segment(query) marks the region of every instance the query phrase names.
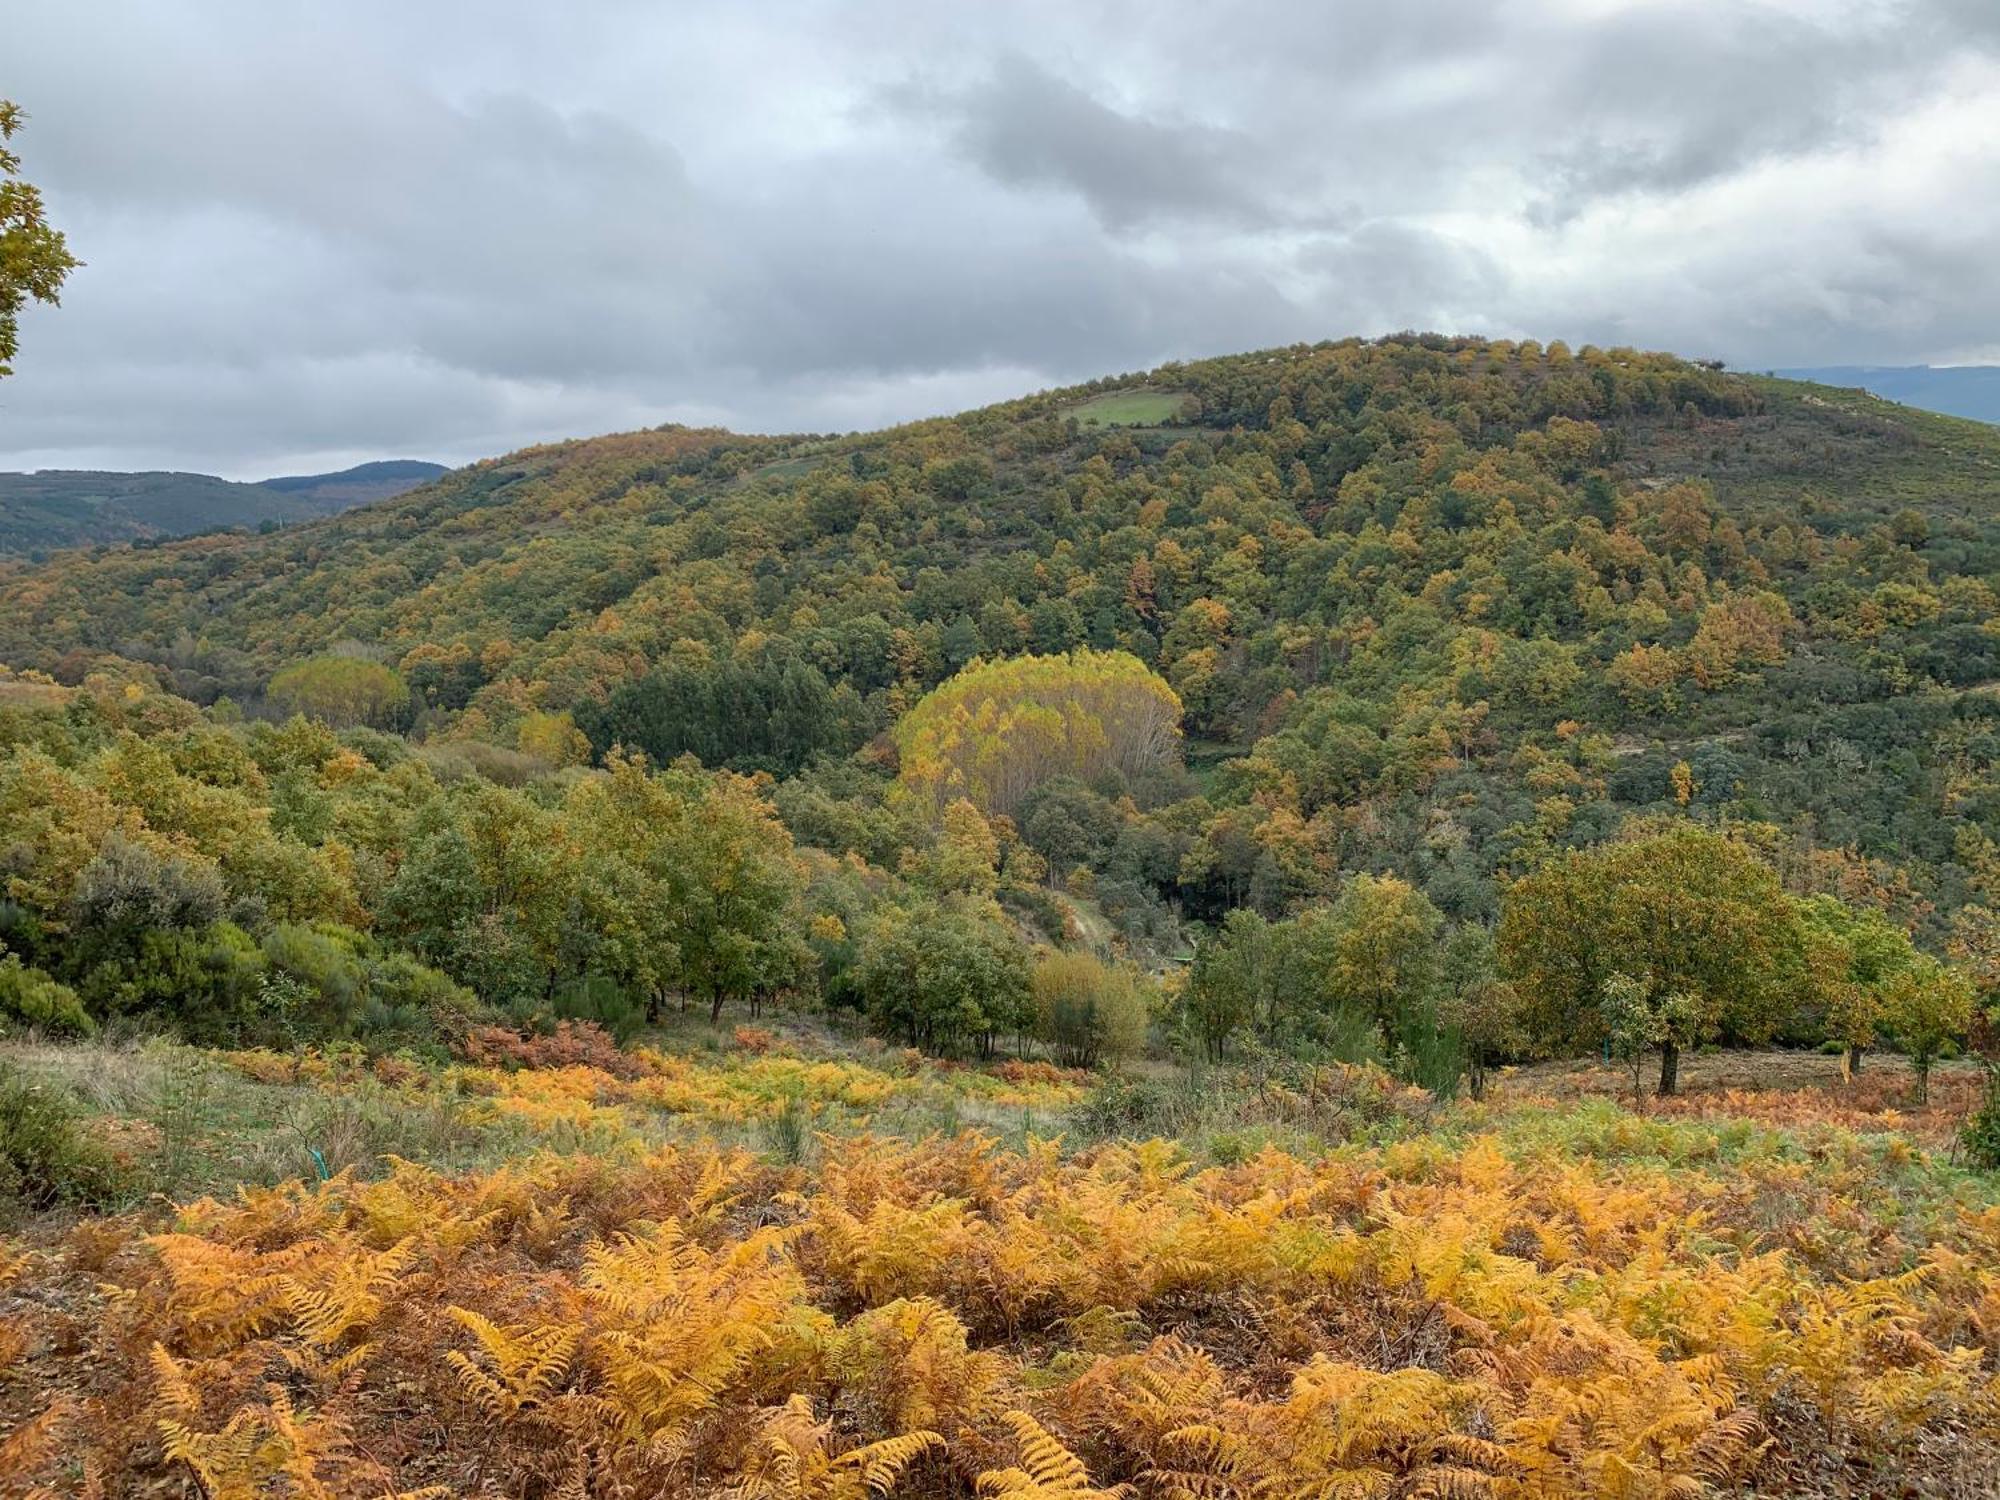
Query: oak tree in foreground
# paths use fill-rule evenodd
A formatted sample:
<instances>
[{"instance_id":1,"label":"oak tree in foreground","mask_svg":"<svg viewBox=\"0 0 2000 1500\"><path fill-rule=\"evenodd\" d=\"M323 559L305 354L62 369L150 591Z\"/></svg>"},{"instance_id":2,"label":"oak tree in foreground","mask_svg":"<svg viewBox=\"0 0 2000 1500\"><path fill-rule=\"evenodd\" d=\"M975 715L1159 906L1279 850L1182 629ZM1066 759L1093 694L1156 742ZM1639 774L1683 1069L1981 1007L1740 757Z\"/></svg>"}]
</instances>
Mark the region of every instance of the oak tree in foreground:
<instances>
[{"instance_id":1,"label":"oak tree in foreground","mask_svg":"<svg viewBox=\"0 0 2000 1500\"><path fill-rule=\"evenodd\" d=\"M1768 1039L1804 984L1799 922L1773 871L1742 841L1685 823L1630 839L1562 855L1511 885L1504 899L1497 946L1502 967L1527 1001L1526 1026L1541 1049L1592 1048L1608 1036L1602 998L1615 975L1637 984L1641 993L1622 999L1618 1009L1649 1015L1661 1058L1659 1092L1676 1093L1680 1051L1726 1034L1751 1042Z\"/></svg>"}]
</instances>

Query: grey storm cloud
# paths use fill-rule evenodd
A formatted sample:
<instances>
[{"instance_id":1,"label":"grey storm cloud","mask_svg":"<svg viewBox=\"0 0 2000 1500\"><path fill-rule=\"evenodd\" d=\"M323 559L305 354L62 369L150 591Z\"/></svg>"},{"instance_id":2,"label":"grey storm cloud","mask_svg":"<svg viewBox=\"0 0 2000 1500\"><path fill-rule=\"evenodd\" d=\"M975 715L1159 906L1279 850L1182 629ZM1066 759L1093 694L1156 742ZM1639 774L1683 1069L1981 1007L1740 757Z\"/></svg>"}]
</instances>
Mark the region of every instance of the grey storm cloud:
<instances>
[{"instance_id":1,"label":"grey storm cloud","mask_svg":"<svg viewBox=\"0 0 2000 1500\"><path fill-rule=\"evenodd\" d=\"M922 0L772 0L772 4L361 0L308 8L250 0L13 0L0 87L32 115L18 146L85 265L56 309L30 311L17 375L0 386L0 466L173 466L252 475L397 453L462 460L549 438L680 419L772 431L871 427L1172 358L1408 327L1647 344L1754 365L2000 357L2000 5L1980 0L1269 0L1177 7L1127 0L948 8Z\"/></svg>"},{"instance_id":2,"label":"grey storm cloud","mask_svg":"<svg viewBox=\"0 0 2000 1500\"><path fill-rule=\"evenodd\" d=\"M891 91L884 101L919 121L930 119L947 126L956 149L995 180L1012 186L1056 188L1079 196L1108 229L1119 231L1154 222L1217 219L1264 227L1284 223L1289 216L1271 178L1276 158L1245 131L1204 123L1159 119L1121 110L1018 53L1000 58L988 76L959 89L908 87Z\"/></svg>"},{"instance_id":3,"label":"grey storm cloud","mask_svg":"<svg viewBox=\"0 0 2000 1500\"><path fill-rule=\"evenodd\" d=\"M1993 29L1970 25L1957 5L1913 5L1847 14L1833 4L1789 13L1745 5L1723 15L1711 29L1688 27L1672 7L1650 7L1609 21L1588 53L1564 55L1561 87L1584 106L1594 131L1541 155L1545 198L1532 209L1540 221L1559 222L1606 196L1682 191L1764 162L1852 148L1870 143L1901 106L1922 98L1956 54L1973 55Z\"/></svg>"}]
</instances>

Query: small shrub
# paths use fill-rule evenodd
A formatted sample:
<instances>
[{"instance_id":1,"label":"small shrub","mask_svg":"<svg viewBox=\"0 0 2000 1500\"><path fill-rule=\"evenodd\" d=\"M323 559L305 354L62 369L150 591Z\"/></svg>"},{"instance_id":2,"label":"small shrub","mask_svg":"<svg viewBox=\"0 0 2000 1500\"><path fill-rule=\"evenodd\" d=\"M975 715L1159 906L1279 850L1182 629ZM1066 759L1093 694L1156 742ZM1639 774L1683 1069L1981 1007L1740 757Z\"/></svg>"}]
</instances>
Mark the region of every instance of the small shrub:
<instances>
[{"instance_id":1,"label":"small shrub","mask_svg":"<svg viewBox=\"0 0 2000 1500\"><path fill-rule=\"evenodd\" d=\"M1114 1075L1101 1079L1072 1113L1078 1131L1088 1138L1147 1137L1174 1134L1185 1111L1184 1091L1159 1082Z\"/></svg>"},{"instance_id":2,"label":"small shrub","mask_svg":"<svg viewBox=\"0 0 2000 1500\"><path fill-rule=\"evenodd\" d=\"M435 968L431 968L402 951L381 952L368 967L370 1004L365 1008L363 1030L375 1036L447 1044L463 1034L469 1026L492 1015L469 990Z\"/></svg>"},{"instance_id":3,"label":"small shrub","mask_svg":"<svg viewBox=\"0 0 2000 1500\"><path fill-rule=\"evenodd\" d=\"M1086 1070L1064 1068L1045 1061L1035 1060L1009 1059L992 1070L1007 1082L1017 1084L1070 1085L1089 1081L1090 1076Z\"/></svg>"},{"instance_id":4,"label":"small shrub","mask_svg":"<svg viewBox=\"0 0 2000 1500\"><path fill-rule=\"evenodd\" d=\"M0 1197L40 1212L63 1204L94 1207L108 1207L126 1191L124 1176L113 1153L84 1131L74 1106L54 1086L31 1081L9 1066L0 1063Z\"/></svg>"},{"instance_id":5,"label":"small shrub","mask_svg":"<svg viewBox=\"0 0 2000 1500\"><path fill-rule=\"evenodd\" d=\"M1970 1164L1984 1170L2000 1170L2000 1076L1989 1073L1985 1095L1980 1107L1967 1122L1961 1133L1960 1142Z\"/></svg>"},{"instance_id":6,"label":"small shrub","mask_svg":"<svg viewBox=\"0 0 2000 1500\"><path fill-rule=\"evenodd\" d=\"M797 1165L805 1160L812 1144L812 1115L802 1096L795 1093L786 1096L779 1110L765 1122L764 1134L768 1149L784 1165Z\"/></svg>"},{"instance_id":7,"label":"small shrub","mask_svg":"<svg viewBox=\"0 0 2000 1500\"><path fill-rule=\"evenodd\" d=\"M370 1070L377 1081L391 1087L417 1087L426 1082L428 1076L423 1068L407 1054L382 1054L371 1060Z\"/></svg>"},{"instance_id":8,"label":"small shrub","mask_svg":"<svg viewBox=\"0 0 2000 1500\"><path fill-rule=\"evenodd\" d=\"M1009 882L999 888L997 896L1002 906L1025 921L1042 937L1051 942L1061 943L1073 936L1073 923L1069 908L1061 901L1041 887Z\"/></svg>"},{"instance_id":9,"label":"small shrub","mask_svg":"<svg viewBox=\"0 0 2000 1500\"><path fill-rule=\"evenodd\" d=\"M255 1082L268 1085L294 1084L300 1079L303 1059L300 1055L257 1048L230 1052L222 1055L226 1065L239 1074Z\"/></svg>"},{"instance_id":10,"label":"small shrub","mask_svg":"<svg viewBox=\"0 0 2000 1500\"><path fill-rule=\"evenodd\" d=\"M619 1078L632 1079L647 1071L642 1060L620 1049L615 1040L593 1021L559 1021L550 1032L540 1035L525 1034L500 1026L478 1026L470 1028L458 1048L469 1061L485 1066L547 1069L576 1066L594 1067Z\"/></svg>"},{"instance_id":11,"label":"small shrub","mask_svg":"<svg viewBox=\"0 0 2000 1500\"><path fill-rule=\"evenodd\" d=\"M618 984L601 976L591 975L574 980L558 988L553 999L553 1013L558 1020L591 1024L601 1028L621 1043L629 1042L644 1027L646 1012L644 1003L632 997Z\"/></svg>"},{"instance_id":12,"label":"small shrub","mask_svg":"<svg viewBox=\"0 0 2000 1500\"><path fill-rule=\"evenodd\" d=\"M1465 1049L1459 1035L1422 1017L1413 1017L1398 1040L1397 1074L1403 1081L1428 1091L1439 1099L1448 1100L1455 1096L1466 1071Z\"/></svg>"},{"instance_id":13,"label":"small shrub","mask_svg":"<svg viewBox=\"0 0 2000 1500\"><path fill-rule=\"evenodd\" d=\"M257 1006L260 1022L255 1029L292 1045L299 1045L305 1031L301 1020L319 995L311 985L291 974L280 970L267 970L257 976Z\"/></svg>"},{"instance_id":14,"label":"small shrub","mask_svg":"<svg viewBox=\"0 0 2000 1500\"><path fill-rule=\"evenodd\" d=\"M0 1031L15 1023L74 1036L90 1035L96 1028L75 991L41 971L24 966L17 956L10 954L0 961Z\"/></svg>"},{"instance_id":15,"label":"small shrub","mask_svg":"<svg viewBox=\"0 0 2000 1500\"><path fill-rule=\"evenodd\" d=\"M176 1046L166 1049L161 1059L159 1079L150 1120L157 1132L156 1168L159 1188L170 1195L192 1179L202 1164L209 1135L208 1127L214 1091L214 1077L206 1057L190 1049Z\"/></svg>"}]
</instances>

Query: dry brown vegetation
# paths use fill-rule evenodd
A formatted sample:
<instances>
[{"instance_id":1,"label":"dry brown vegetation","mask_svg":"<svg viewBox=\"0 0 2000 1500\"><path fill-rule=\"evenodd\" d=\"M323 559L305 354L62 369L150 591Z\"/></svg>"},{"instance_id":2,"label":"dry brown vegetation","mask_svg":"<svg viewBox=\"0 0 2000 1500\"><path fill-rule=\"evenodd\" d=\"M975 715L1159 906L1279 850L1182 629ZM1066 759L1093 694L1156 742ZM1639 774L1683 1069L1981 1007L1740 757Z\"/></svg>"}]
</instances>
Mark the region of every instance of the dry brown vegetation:
<instances>
[{"instance_id":1,"label":"dry brown vegetation","mask_svg":"<svg viewBox=\"0 0 2000 1500\"><path fill-rule=\"evenodd\" d=\"M6 1248L0 1307L0 1422L11 1459L0 1493L275 1495L903 1495L1468 1496L1991 1493L2000 1398L2000 1206L1925 1151L1922 1122L1883 1107L1899 1080L1886 1065L1842 1091L1808 1058L1696 1058L1687 1097L1642 1116L1605 1097L1615 1073L1537 1069L1506 1076L1486 1105L1391 1113L1333 1150L1263 1148L1206 1166L1172 1141L1006 1145L985 1134L823 1136L804 1164L707 1143L646 1147L633 1135L454 1175L403 1162L372 1182L351 1172L118 1217L44 1223ZM623 1122L644 1107L725 1123L787 1097L781 1075L881 1105L914 1083L893 1070L745 1050L725 1064L644 1054L630 1078L571 1060L550 1068L484 1069L467 1097L555 1123L577 1108ZM1067 1087L1053 1069L993 1087ZM1790 1087L1746 1093L1749 1068Z\"/></svg>"}]
</instances>

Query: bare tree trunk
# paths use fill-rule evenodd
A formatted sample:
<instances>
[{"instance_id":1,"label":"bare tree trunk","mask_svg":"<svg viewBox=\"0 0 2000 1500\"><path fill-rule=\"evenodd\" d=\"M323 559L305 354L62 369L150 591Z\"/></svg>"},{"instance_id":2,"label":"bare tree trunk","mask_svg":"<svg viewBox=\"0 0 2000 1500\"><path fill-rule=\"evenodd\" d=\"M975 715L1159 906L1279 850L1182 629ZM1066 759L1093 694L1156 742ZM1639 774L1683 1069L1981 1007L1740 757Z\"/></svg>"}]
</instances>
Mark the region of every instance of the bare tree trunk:
<instances>
[{"instance_id":1,"label":"bare tree trunk","mask_svg":"<svg viewBox=\"0 0 2000 1500\"><path fill-rule=\"evenodd\" d=\"M1662 1043L1658 1093L1662 1096L1671 1096L1677 1094L1679 1049L1673 1042Z\"/></svg>"}]
</instances>

